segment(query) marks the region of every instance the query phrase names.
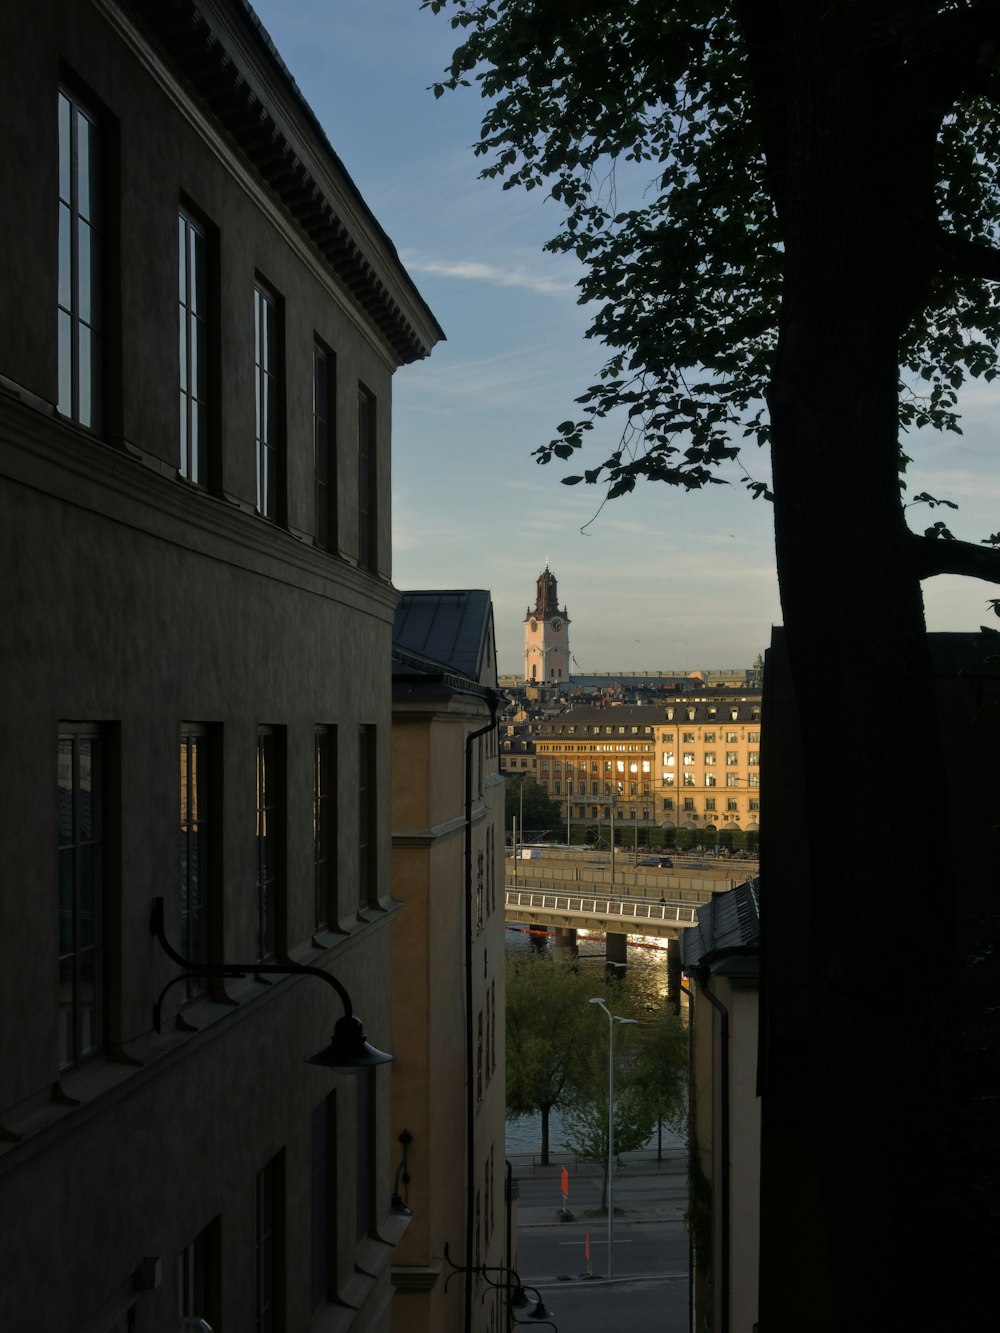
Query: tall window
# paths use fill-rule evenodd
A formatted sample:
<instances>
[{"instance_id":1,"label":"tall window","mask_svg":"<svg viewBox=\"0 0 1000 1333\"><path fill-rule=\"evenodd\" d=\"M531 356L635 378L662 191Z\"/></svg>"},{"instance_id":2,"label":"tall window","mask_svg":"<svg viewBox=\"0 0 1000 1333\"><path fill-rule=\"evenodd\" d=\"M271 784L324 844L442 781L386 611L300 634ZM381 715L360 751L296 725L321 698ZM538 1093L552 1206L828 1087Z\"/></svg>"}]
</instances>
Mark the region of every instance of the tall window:
<instances>
[{"instance_id":1,"label":"tall window","mask_svg":"<svg viewBox=\"0 0 1000 1333\"><path fill-rule=\"evenodd\" d=\"M61 1069L77 1065L101 1048L104 1034L104 913L105 905L104 758L101 734L95 728L61 725L58 740L57 797L57 839L59 870L59 1061Z\"/></svg>"},{"instance_id":2,"label":"tall window","mask_svg":"<svg viewBox=\"0 0 1000 1333\"><path fill-rule=\"evenodd\" d=\"M337 547L336 510L336 462L334 429L335 413L335 360L332 353L318 341L313 346L313 423L316 525L316 544L331 551Z\"/></svg>"},{"instance_id":3,"label":"tall window","mask_svg":"<svg viewBox=\"0 0 1000 1333\"><path fill-rule=\"evenodd\" d=\"M257 944L259 961L266 961L275 957L278 886L278 876L282 853L281 762L283 757L280 751L278 728L259 727L257 742Z\"/></svg>"},{"instance_id":4,"label":"tall window","mask_svg":"<svg viewBox=\"0 0 1000 1333\"><path fill-rule=\"evenodd\" d=\"M371 1228L373 1175L372 1170L372 1156L375 1139L373 1121L375 1102L372 1092L373 1069L359 1071L355 1080L357 1089L356 1146L356 1208L357 1238L359 1242L368 1236Z\"/></svg>"},{"instance_id":5,"label":"tall window","mask_svg":"<svg viewBox=\"0 0 1000 1333\"><path fill-rule=\"evenodd\" d=\"M179 332L179 472L202 487L208 484L209 423L208 418L209 370L208 359L208 243L204 230L183 208L178 213Z\"/></svg>"},{"instance_id":6,"label":"tall window","mask_svg":"<svg viewBox=\"0 0 1000 1333\"><path fill-rule=\"evenodd\" d=\"M377 544L376 515L377 493L376 448L376 403L373 395L362 386L358 388L358 488L359 564L364 568L374 571L377 567Z\"/></svg>"},{"instance_id":7,"label":"tall window","mask_svg":"<svg viewBox=\"0 0 1000 1333\"><path fill-rule=\"evenodd\" d=\"M255 1333L278 1333L281 1298L280 1286L283 1274L282 1232L283 1224L283 1153L279 1153L256 1175L256 1222L255 1231L256 1253L256 1288Z\"/></svg>"},{"instance_id":8,"label":"tall window","mask_svg":"<svg viewBox=\"0 0 1000 1333\"><path fill-rule=\"evenodd\" d=\"M281 518L280 433L280 398L281 394L279 308L278 298L258 281L254 288L255 311L255 361L257 510L264 517L276 522Z\"/></svg>"},{"instance_id":9,"label":"tall window","mask_svg":"<svg viewBox=\"0 0 1000 1333\"><path fill-rule=\"evenodd\" d=\"M312 1189L311 1280L312 1306L314 1310L330 1298L335 1288L336 1222L336 1208L330 1206L336 1197L335 1153L330 1151L331 1145L336 1145L336 1093L332 1093L314 1108L312 1115Z\"/></svg>"},{"instance_id":10,"label":"tall window","mask_svg":"<svg viewBox=\"0 0 1000 1333\"><path fill-rule=\"evenodd\" d=\"M210 758L209 739L205 727L183 724L180 736L180 905L181 954L195 962L209 962L210 818ZM188 998L206 990L206 981L203 977L189 976L186 981Z\"/></svg>"},{"instance_id":11,"label":"tall window","mask_svg":"<svg viewBox=\"0 0 1000 1333\"><path fill-rule=\"evenodd\" d=\"M97 118L65 87L59 91L58 114L59 145L58 356L58 411L73 421L94 431L101 429L103 416L102 277L101 145Z\"/></svg>"},{"instance_id":12,"label":"tall window","mask_svg":"<svg viewBox=\"0 0 1000 1333\"><path fill-rule=\"evenodd\" d=\"M219 1320L219 1293L220 1231L219 1218L215 1218L178 1256L178 1309L181 1316L194 1320L199 1318L214 1325Z\"/></svg>"},{"instance_id":13,"label":"tall window","mask_svg":"<svg viewBox=\"0 0 1000 1333\"><path fill-rule=\"evenodd\" d=\"M314 756L313 829L314 837L314 925L317 930L328 926L335 913L336 867L336 728L323 726L316 729Z\"/></svg>"},{"instance_id":14,"label":"tall window","mask_svg":"<svg viewBox=\"0 0 1000 1333\"><path fill-rule=\"evenodd\" d=\"M376 791L375 787L376 769L376 726L363 724L359 729L358 780L358 854L359 892L361 905L376 903L378 894L376 854Z\"/></svg>"}]
</instances>

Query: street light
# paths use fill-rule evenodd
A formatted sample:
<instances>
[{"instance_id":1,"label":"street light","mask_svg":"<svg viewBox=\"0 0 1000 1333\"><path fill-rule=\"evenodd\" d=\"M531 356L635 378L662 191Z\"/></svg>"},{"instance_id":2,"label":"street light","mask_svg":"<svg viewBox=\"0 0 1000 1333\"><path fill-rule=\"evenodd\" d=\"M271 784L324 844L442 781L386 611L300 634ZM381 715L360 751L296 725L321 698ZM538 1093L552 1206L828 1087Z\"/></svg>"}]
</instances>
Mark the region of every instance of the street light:
<instances>
[{"instance_id":1,"label":"street light","mask_svg":"<svg viewBox=\"0 0 1000 1333\"><path fill-rule=\"evenodd\" d=\"M636 1025L636 1020L612 1014L602 997L592 997L589 1002L600 1006L609 1019L609 1106L608 1139L607 1200L608 1228L608 1278L613 1278L613 1237L614 1215L613 1189L614 1169L614 1034L615 1024L628 1025Z\"/></svg>"}]
</instances>

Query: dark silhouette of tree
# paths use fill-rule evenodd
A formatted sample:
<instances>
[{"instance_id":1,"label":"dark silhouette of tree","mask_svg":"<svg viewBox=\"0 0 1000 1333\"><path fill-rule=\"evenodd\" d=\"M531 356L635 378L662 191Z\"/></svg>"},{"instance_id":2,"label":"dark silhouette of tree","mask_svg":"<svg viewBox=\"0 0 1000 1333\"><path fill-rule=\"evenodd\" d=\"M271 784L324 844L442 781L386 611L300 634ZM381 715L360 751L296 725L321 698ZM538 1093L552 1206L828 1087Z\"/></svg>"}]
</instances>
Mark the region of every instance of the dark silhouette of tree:
<instances>
[{"instance_id":1,"label":"dark silhouette of tree","mask_svg":"<svg viewBox=\"0 0 1000 1333\"><path fill-rule=\"evenodd\" d=\"M423 0L432 11L447 10L463 41L437 91L475 81L488 101L477 151L503 185L546 190L563 212L549 249L575 253L585 266L579 296L594 309L590 332L610 349L604 373L537 456L570 458L603 429L615 435L575 477L621 496L643 478L691 489L715 483L740 459L752 494L773 499L777 569L804 766L799 804L808 859L799 891L808 899L810 982L797 1001L806 1008L810 1050L799 1080L814 1132L801 1148L803 1169L813 1173L828 1246L829 1286L790 1328L906 1327L978 1326L976 1266L962 1216L969 1182L955 1166L964 1122L956 984L960 972L952 862L945 828L926 838L927 792L941 794L944 774L920 581L943 572L1000 580L999 533L960 542L940 520L918 533L907 527L900 431L925 426L956 430L957 391L968 376L995 377L1000 326L998 220L1000 6L983 0L512 0ZM857 819L850 862L833 874L825 856L830 794L849 795L861 817L881 806L892 789L893 838L874 819ZM637 206L617 203L616 164L648 169L649 189ZM771 483L758 481L739 451L750 441L770 446ZM933 922L934 985L916 980ZM851 662L877 688L853 688Z\"/></svg>"}]
</instances>

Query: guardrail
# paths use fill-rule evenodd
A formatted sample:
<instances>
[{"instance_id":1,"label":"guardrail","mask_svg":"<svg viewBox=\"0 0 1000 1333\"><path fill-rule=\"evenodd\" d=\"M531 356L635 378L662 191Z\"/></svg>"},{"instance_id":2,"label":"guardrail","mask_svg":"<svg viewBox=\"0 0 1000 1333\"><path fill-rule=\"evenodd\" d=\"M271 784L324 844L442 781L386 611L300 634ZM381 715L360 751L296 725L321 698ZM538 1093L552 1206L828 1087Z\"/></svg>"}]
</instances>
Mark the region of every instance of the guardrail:
<instances>
[{"instance_id":1,"label":"guardrail","mask_svg":"<svg viewBox=\"0 0 1000 1333\"><path fill-rule=\"evenodd\" d=\"M693 925L697 918L697 908L684 903L651 902L647 900L623 897L611 898L591 896L558 894L537 890L507 888L505 892L505 911L562 913L568 916L596 918L600 920L616 918L633 923L641 922L688 926Z\"/></svg>"}]
</instances>

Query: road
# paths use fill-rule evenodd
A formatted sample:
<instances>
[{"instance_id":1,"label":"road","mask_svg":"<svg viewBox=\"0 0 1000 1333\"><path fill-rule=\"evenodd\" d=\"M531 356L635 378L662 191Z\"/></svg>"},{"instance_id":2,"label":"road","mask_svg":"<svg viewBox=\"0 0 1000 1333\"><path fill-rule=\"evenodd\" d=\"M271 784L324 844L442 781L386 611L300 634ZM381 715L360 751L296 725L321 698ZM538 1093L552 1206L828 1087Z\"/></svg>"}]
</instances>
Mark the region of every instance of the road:
<instances>
[{"instance_id":1,"label":"road","mask_svg":"<svg viewBox=\"0 0 1000 1333\"><path fill-rule=\"evenodd\" d=\"M607 1279L607 1218L600 1213L602 1176L592 1167L570 1167L568 1210L571 1220L561 1221L560 1167L520 1169L514 1160L514 1174L519 1186L518 1267L523 1283L537 1288L559 1333L615 1333L622 1328L631 1333L688 1333L688 1238L683 1219L686 1206L686 1169L683 1150L672 1149L658 1168L654 1152L630 1155L615 1183L614 1278ZM533 1306L517 1311L519 1319L529 1319ZM590 1277L585 1252L587 1234L590 1247Z\"/></svg>"}]
</instances>

